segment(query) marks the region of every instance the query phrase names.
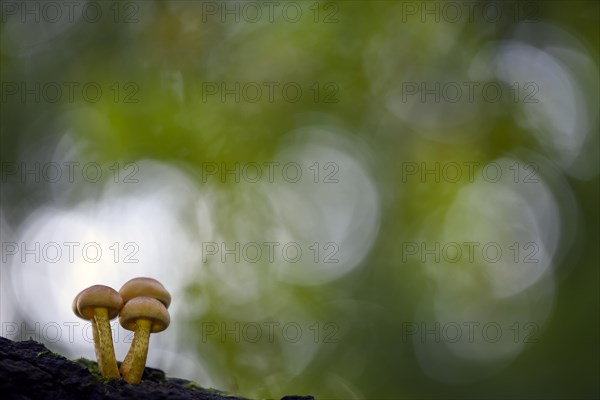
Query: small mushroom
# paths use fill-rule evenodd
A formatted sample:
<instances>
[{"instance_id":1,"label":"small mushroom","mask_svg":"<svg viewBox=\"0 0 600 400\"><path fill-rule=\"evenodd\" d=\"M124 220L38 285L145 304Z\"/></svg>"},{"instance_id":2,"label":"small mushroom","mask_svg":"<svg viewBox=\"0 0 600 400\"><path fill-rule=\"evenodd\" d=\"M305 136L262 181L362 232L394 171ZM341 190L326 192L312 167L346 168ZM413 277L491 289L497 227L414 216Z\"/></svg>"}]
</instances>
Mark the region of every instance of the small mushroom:
<instances>
[{"instance_id":1,"label":"small mushroom","mask_svg":"<svg viewBox=\"0 0 600 400\"><path fill-rule=\"evenodd\" d=\"M123 285L119 292L124 301L125 304L132 299L140 297L149 297L157 300L163 304L165 308L169 307L171 301L171 297L169 293L160 282L155 279L146 277L138 277L130 280ZM131 367L135 353L134 349L136 345L136 335L134 335L134 339L130 348L121 366L120 370L122 375L125 376L125 371L128 371Z\"/></svg>"},{"instance_id":2,"label":"small mushroom","mask_svg":"<svg viewBox=\"0 0 600 400\"><path fill-rule=\"evenodd\" d=\"M122 327L128 330L135 332L133 341L130 349L125 359L121 365L121 373L126 382L133 384L139 383L141 379L146 363L150 334L163 331L167 328L170 322L170 317L166 307L162 302L154 298L148 297L136 297L126 302L119 316L119 321Z\"/></svg>"},{"instance_id":3,"label":"small mushroom","mask_svg":"<svg viewBox=\"0 0 600 400\"><path fill-rule=\"evenodd\" d=\"M115 290L107 286L101 285L94 285L80 292L75 298L72 306L73 310L78 317L91 321L94 340L94 346L98 363L98 367L102 376L116 378L120 377L119 371L117 366L109 321L117 316L123 305L123 301L119 293Z\"/></svg>"}]
</instances>

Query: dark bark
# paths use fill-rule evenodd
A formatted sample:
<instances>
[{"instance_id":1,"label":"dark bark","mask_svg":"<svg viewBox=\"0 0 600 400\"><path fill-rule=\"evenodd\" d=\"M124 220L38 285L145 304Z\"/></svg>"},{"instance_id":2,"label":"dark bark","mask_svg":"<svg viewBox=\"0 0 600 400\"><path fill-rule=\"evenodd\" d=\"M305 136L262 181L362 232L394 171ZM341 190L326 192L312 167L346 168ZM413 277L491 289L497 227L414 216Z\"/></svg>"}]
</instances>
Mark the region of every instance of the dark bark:
<instances>
[{"instance_id":1,"label":"dark bark","mask_svg":"<svg viewBox=\"0 0 600 400\"><path fill-rule=\"evenodd\" d=\"M15 342L0 336L0 398L5 399L152 399L192 399L215 400L248 400L240 397L231 396L219 391L203 388L193 382L176 378L167 378L163 371L146 367L141 383L134 385L129 384L119 379L106 379L97 375L97 366L95 362L83 359L72 361L50 351L44 345L34 341ZM286 396L282 400L314 399L310 396Z\"/></svg>"}]
</instances>

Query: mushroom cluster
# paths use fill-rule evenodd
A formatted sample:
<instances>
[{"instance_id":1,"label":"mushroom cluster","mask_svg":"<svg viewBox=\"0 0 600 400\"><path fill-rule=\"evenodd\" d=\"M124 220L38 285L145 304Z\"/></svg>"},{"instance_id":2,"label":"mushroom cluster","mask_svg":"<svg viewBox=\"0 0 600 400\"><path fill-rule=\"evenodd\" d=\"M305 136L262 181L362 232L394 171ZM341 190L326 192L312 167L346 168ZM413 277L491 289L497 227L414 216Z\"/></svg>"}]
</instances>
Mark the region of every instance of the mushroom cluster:
<instances>
[{"instance_id":1,"label":"mushroom cluster","mask_svg":"<svg viewBox=\"0 0 600 400\"><path fill-rule=\"evenodd\" d=\"M171 301L171 296L161 283L154 279L145 277L133 278L124 284L118 292L110 287L102 285L94 285L80 292L75 298L72 305L73 311L78 317L91 321L95 350L100 374L106 377L117 378L121 377L129 383L140 383L145 366L149 343L150 334L163 331L169 326L170 318L167 310ZM123 328L134 332L134 338L127 355L118 369L112 339L112 334L109 321L119 315L119 322Z\"/></svg>"}]
</instances>

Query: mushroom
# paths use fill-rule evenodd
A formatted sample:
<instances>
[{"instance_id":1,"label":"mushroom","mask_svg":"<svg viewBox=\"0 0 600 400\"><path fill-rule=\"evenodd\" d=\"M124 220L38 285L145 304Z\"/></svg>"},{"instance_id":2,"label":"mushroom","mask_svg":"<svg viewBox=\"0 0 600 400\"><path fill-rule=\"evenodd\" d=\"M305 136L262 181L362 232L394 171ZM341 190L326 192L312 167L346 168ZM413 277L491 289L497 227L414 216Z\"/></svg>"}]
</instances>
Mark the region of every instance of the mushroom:
<instances>
[{"instance_id":1,"label":"mushroom","mask_svg":"<svg viewBox=\"0 0 600 400\"><path fill-rule=\"evenodd\" d=\"M123 285L119 291L125 303L126 304L133 299L140 297L149 297L157 300L162 303L165 309L169 307L171 301L171 297L169 293L160 282L152 278L144 277L138 277L130 280ZM121 373L123 377L130 375L130 370L134 362L134 358L140 357L139 352L141 350L136 351L135 348L139 346L137 338L140 336L136 331L131 347L121 365ZM149 339L146 339L146 348L141 365L138 378L136 383L140 381L143 371L146 358L148 343ZM129 378L124 378L129 382ZM123 325L120 318L121 325Z\"/></svg>"},{"instance_id":2,"label":"mushroom","mask_svg":"<svg viewBox=\"0 0 600 400\"><path fill-rule=\"evenodd\" d=\"M78 317L91 321L93 333L94 344L99 370L102 376L116 378L120 377L119 371L117 366L109 321L117 316L123 305L123 301L119 293L115 290L107 286L101 285L94 285L84 290L77 295L74 300L72 306L74 312Z\"/></svg>"},{"instance_id":3,"label":"mushroom","mask_svg":"<svg viewBox=\"0 0 600 400\"><path fill-rule=\"evenodd\" d=\"M163 331L167 328L170 322L170 317L166 307L161 301L151 297L136 297L126 302L119 316L119 321L122 327L128 330L135 332L133 341L129 351L121 366L121 373L123 377L128 383L135 384L140 382L146 363L150 334Z\"/></svg>"}]
</instances>

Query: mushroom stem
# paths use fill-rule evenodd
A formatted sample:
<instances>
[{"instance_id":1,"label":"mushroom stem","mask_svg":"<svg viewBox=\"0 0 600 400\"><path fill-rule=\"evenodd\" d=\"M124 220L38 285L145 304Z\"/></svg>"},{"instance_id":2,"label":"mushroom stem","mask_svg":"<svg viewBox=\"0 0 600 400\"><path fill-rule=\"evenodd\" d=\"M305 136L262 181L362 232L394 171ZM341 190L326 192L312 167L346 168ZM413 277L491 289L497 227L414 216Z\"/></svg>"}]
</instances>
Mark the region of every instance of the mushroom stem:
<instances>
[{"instance_id":1,"label":"mushroom stem","mask_svg":"<svg viewBox=\"0 0 600 400\"><path fill-rule=\"evenodd\" d=\"M110 326L107 309L102 307L98 307L94 309L94 316L93 321L95 321L96 328L93 332L98 334L98 340L95 339L98 365L101 375L107 377L120 378L119 370L117 366L112 337L112 332Z\"/></svg>"},{"instance_id":2,"label":"mushroom stem","mask_svg":"<svg viewBox=\"0 0 600 400\"><path fill-rule=\"evenodd\" d=\"M92 329L94 345L94 348L100 373L103 374L103 370L99 367L104 365L101 359L102 354L101 351L99 335L95 318L92 318L90 321Z\"/></svg>"},{"instance_id":3,"label":"mushroom stem","mask_svg":"<svg viewBox=\"0 0 600 400\"><path fill-rule=\"evenodd\" d=\"M138 319L136 322L136 328L131 347L122 364L120 370L124 380L131 384L136 384L140 382L144 371L149 344L149 339L151 331L152 322L147 319Z\"/></svg>"}]
</instances>

